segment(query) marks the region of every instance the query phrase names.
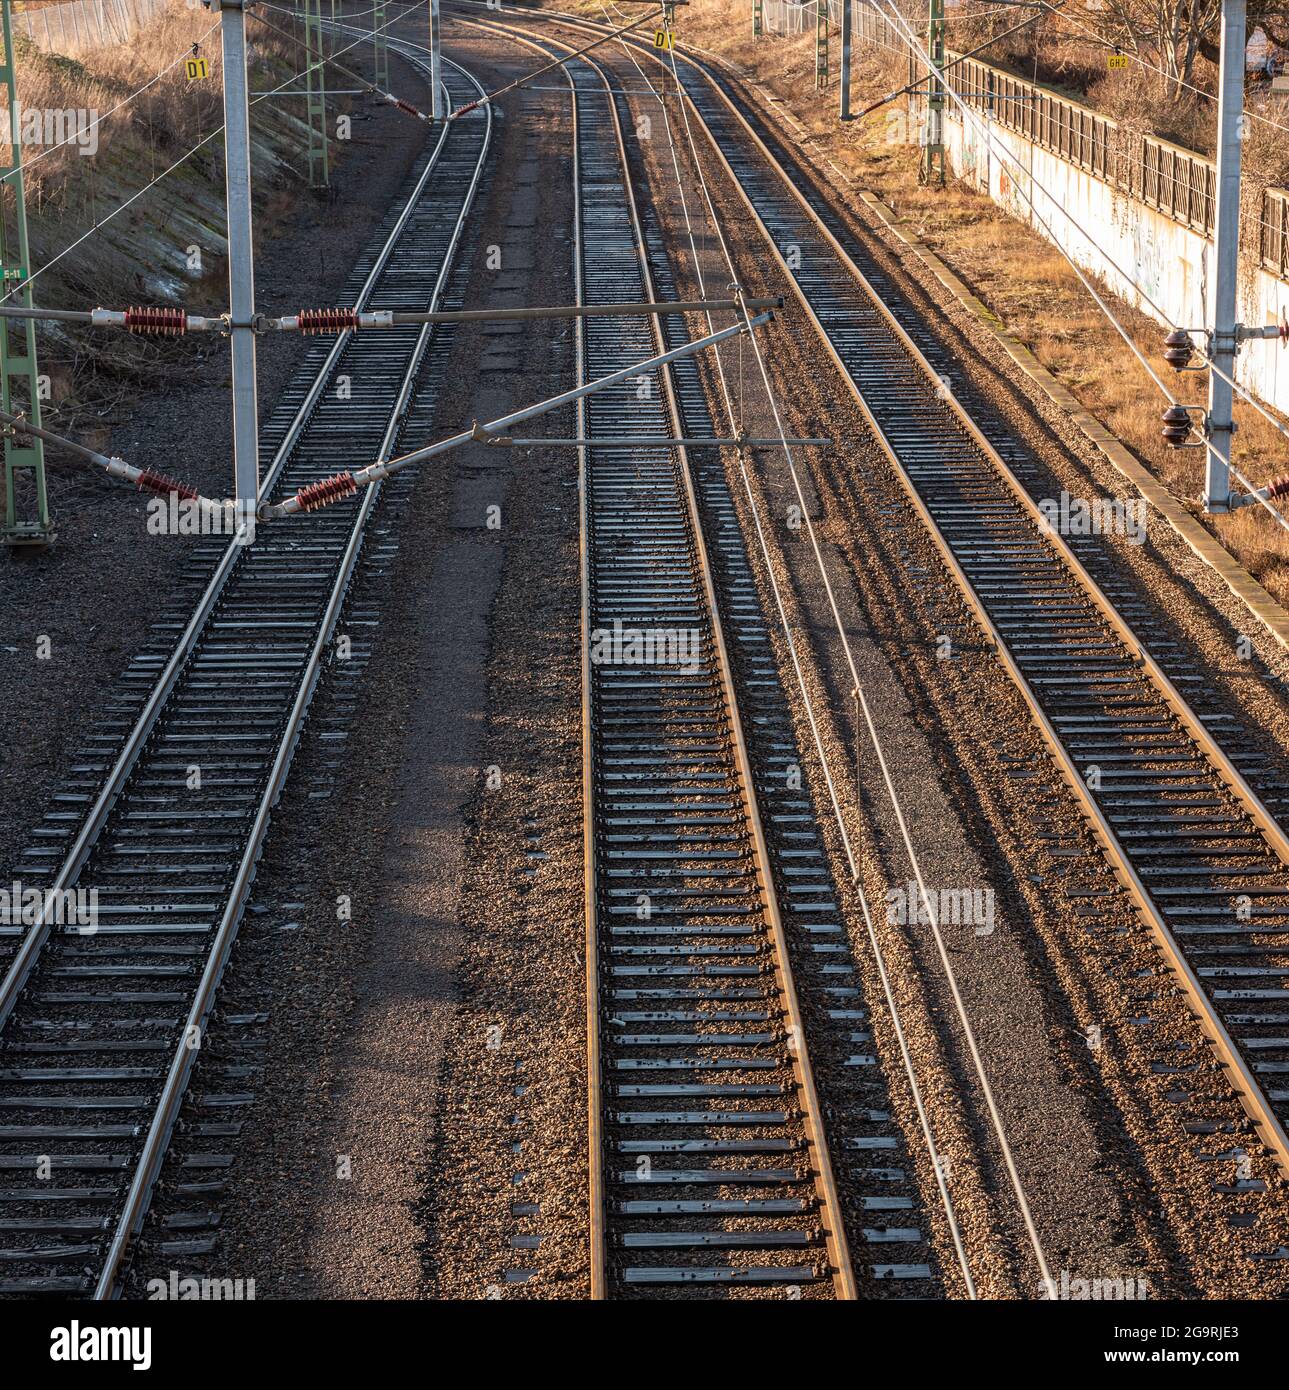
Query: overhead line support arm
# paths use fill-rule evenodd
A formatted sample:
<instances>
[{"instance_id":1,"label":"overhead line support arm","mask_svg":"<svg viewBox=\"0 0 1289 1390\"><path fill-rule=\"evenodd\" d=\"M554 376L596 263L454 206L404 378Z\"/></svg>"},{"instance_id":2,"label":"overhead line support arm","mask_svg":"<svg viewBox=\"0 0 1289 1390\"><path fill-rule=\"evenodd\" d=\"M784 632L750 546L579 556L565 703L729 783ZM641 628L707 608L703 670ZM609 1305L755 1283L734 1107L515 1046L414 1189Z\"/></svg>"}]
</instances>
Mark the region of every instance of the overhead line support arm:
<instances>
[{"instance_id":1,"label":"overhead line support arm","mask_svg":"<svg viewBox=\"0 0 1289 1390\"><path fill-rule=\"evenodd\" d=\"M352 494L362 487L389 477L406 467L473 442L490 443L511 426L546 414L560 407L647 373L671 362L692 356L706 348L743 334L770 321L773 316L767 312L757 317L696 340L531 406L526 407L485 424L476 423L472 428L393 460L375 462L353 473L347 471L302 489L292 499L260 509L260 519L267 520L318 509ZM650 440L640 440L640 447L649 447Z\"/></svg>"}]
</instances>

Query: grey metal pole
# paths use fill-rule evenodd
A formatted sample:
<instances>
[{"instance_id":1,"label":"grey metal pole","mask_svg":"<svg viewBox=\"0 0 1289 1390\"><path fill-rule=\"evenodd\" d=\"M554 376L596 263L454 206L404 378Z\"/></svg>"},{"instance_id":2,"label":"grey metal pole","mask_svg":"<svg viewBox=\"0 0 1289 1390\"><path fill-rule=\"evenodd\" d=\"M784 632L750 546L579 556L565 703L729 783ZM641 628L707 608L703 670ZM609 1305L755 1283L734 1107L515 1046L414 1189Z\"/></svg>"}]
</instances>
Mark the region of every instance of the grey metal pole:
<instances>
[{"instance_id":1,"label":"grey metal pole","mask_svg":"<svg viewBox=\"0 0 1289 1390\"><path fill-rule=\"evenodd\" d=\"M258 500L259 486L254 286L248 88L243 0L204 0L208 8L219 10L221 17L225 127L226 198L228 231L234 451L234 494L241 514L253 517Z\"/></svg>"},{"instance_id":2,"label":"grey metal pole","mask_svg":"<svg viewBox=\"0 0 1289 1390\"><path fill-rule=\"evenodd\" d=\"M440 93L441 81L440 0L430 0L430 32L432 100L431 111L432 118L437 121L443 118L442 98Z\"/></svg>"},{"instance_id":3,"label":"grey metal pole","mask_svg":"<svg viewBox=\"0 0 1289 1390\"><path fill-rule=\"evenodd\" d=\"M1240 192L1246 37L1246 0L1223 0L1222 31L1220 56L1216 208L1215 215L1215 284L1213 302L1211 353L1213 364L1230 379L1234 377L1237 343L1236 323L1240 216ZM1231 385L1215 372L1210 372L1207 424L1208 447L1204 504L1207 512L1218 513L1229 510L1233 391Z\"/></svg>"},{"instance_id":4,"label":"grey metal pole","mask_svg":"<svg viewBox=\"0 0 1289 1390\"><path fill-rule=\"evenodd\" d=\"M840 84L840 121L847 121L851 120L850 102L852 23L852 0L841 0L841 61Z\"/></svg>"}]
</instances>

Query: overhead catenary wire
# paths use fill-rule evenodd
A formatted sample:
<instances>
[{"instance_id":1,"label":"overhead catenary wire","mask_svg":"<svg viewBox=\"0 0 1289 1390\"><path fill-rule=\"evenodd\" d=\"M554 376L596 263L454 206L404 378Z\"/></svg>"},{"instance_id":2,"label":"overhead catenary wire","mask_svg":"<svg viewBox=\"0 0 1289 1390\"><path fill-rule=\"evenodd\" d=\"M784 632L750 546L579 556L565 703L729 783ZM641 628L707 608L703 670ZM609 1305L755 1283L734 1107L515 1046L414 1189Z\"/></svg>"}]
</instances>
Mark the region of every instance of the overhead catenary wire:
<instances>
[{"instance_id":1,"label":"overhead catenary wire","mask_svg":"<svg viewBox=\"0 0 1289 1390\"><path fill-rule=\"evenodd\" d=\"M955 55L944 63L941 68L941 73L970 59L996 42L1032 25L1043 16L1041 11L989 38L964 54ZM916 79L857 112L855 119L861 119L901 95L911 92L920 85L922 79ZM1050 7L1059 13L1059 4L1065 0L1058 0L1058 7Z\"/></svg>"},{"instance_id":2,"label":"overhead catenary wire","mask_svg":"<svg viewBox=\"0 0 1289 1390\"><path fill-rule=\"evenodd\" d=\"M502 432L512 425L538 418L568 403L579 400L743 334L751 335L774 317L771 310L703 338L692 341L558 395L511 412L483 425L476 421L471 428L390 460L384 456L354 472L347 471L318 480L277 503L259 503L254 514L263 521L313 511L354 494L366 485L386 479L406 467L471 443L506 445L515 443ZM244 500L212 499L199 494L195 488L149 469L141 469L117 457L103 455L85 445L30 422L24 416L0 410L0 421L8 426L13 436L31 435L66 450L84 462L97 466L110 476L161 495L172 494L210 510L247 512L252 505Z\"/></svg>"},{"instance_id":3,"label":"overhead catenary wire","mask_svg":"<svg viewBox=\"0 0 1289 1390\"><path fill-rule=\"evenodd\" d=\"M250 326L255 332L298 331L307 335L424 324L546 320L603 316L626 317L667 315L709 309L736 309L738 300L703 300L678 302L508 307L490 309L440 311L362 310L350 308L303 310L285 316L256 315ZM188 332L229 332L230 315L206 316L189 314L180 307L134 307L124 310L102 308L75 310L0 305L0 319L75 322L97 327L120 328L143 335L180 336ZM783 308L783 300L780 296L752 301L750 307L758 309Z\"/></svg>"},{"instance_id":4,"label":"overhead catenary wire","mask_svg":"<svg viewBox=\"0 0 1289 1390\"><path fill-rule=\"evenodd\" d=\"M203 43L219 26L218 20L192 43L186 45L183 52L142 86L119 101L113 106L70 134L65 138L42 149L40 153L29 158L25 156L21 165L0 176L0 182L16 177L20 172L26 174L44 159L70 144L81 142L85 135L99 126L114 114L140 97L176 67L191 56L194 44ZM19 144L18 132L11 128L12 143ZM12 125L13 117L11 112L9 119Z\"/></svg>"},{"instance_id":5,"label":"overhead catenary wire","mask_svg":"<svg viewBox=\"0 0 1289 1390\"><path fill-rule=\"evenodd\" d=\"M338 62L335 57L324 52L322 56L322 64L333 67L341 74L362 84L362 90L377 95L396 108L424 122L431 122L433 118L413 105L368 79L356 70ZM273 32L294 42L298 41L297 37L259 14L254 14L255 19ZM252 8L263 8L263 4L255 4ZM295 14L299 12L284 10L288 14ZM267 6L276 10L282 8L277 6Z\"/></svg>"},{"instance_id":6,"label":"overhead catenary wire","mask_svg":"<svg viewBox=\"0 0 1289 1390\"><path fill-rule=\"evenodd\" d=\"M0 305L10 299L75 250L181 166L222 133L225 127L223 122L141 188L41 266L0 296ZM312 63L270 90L255 94L249 104L254 105L279 93L309 72L318 68L321 63ZM401 11L381 27L383 31L420 6L412 5ZM370 35L364 34L361 38L337 52L346 52L369 40Z\"/></svg>"},{"instance_id":7,"label":"overhead catenary wire","mask_svg":"<svg viewBox=\"0 0 1289 1390\"><path fill-rule=\"evenodd\" d=\"M658 0L650 0L650 8L644 15L614 31L597 39L592 43L564 58L545 65L534 72L511 82L466 105L451 113L447 119L454 120L486 102L490 103L511 91L523 86L529 81L548 72L559 68L601 45L638 28L644 24L655 21L656 17L650 10L659 6Z\"/></svg>"},{"instance_id":8,"label":"overhead catenary wire","mask_svg":"<svg viewBox=\"0 0 1289 1390\"><path fill-rule=\"evenodd\" d=\"M1121 49L1114 49L1123 57L1128 58L1145 72L1151 72L1165 81L1175 83L1207 101L1217 102L1217 94L1209 92L1182 77L1167 72L1156 63L1150 63L1139 53L1128 53ZM1289 126L1247 105L1243 114L1262 125L1270 125L1273 130L1289 133ZM1110 41L1100 38L1096 31L1085 24L1081 24L1069 11L1061 10L1059 16L1078 26L1083 32L1093 36L1091 40L1083 39L1078 42L1093 43L1098 47L1111 47ZM1280 231L1259 212L1255 220L1258 228L1263 228L1269 231ZM1045 0L1038 0L1046 9L1055 15L1059 12ZM1078 36L1065 33L1062 38L1078 40Z\"/></svg>"},{"instance_id":9,"label":"overhead catenary wire","mask_svg":"<svg viewBox=\"0 0 1289 1390\"><path fill-rule=\"evenodd\" d=\"M1216 95L1179 76L1174 76L1158 65L1150 63L1138 53L1125 51L1099 36L1094 29L1078 20L1073 13L1062 9L1046 0L1035 0L1046 10L1075 25L1085 33L1093 37L1099 45L1113 49L1147 71L1151 72L1212 102L1219 100ZM1263 114L1246 108L1246 113L1253 119L1289 134L1289 127Z\"/></svg>"},{"instance_id":10,"label":"overhead catenary wire","mask_svg":"<svg viewBox=\"0 0 1289 1390\"><path fill-rule=\"evenodd\" d=\"M1144 69L1172 81L1211 101L1218 100L1215 95L1180 78L1174 78L1163 69L1151 64L1137 54L1123 54ZM908 46L901 36L901 43L896 45L868 36L862 36L861 42L906 56ZM967 54L955 55L943 65L945 70L966 59L972 57L983 48L1005 37L1008 30L990 37L983 45ZM1048 0L1035 0L1043 9L1059 18L1077 22L1070 12L1061 8L1062 0L1055 5ZM1246 109L1246 113L1251 119L1289 133L1288 126L1252 109ZM880 101L857 115L863 116L892 98L909 90L914 84L909 85L889 94ZM1272 226L1264 218L1258 217L1258 224L1263 227ZM1095 31L1085 26L1081 26L1086 33L1096 38ZM875 0L861 0L875 10ZM1098 44L1108 48L1111 44L1097 38ZM456 3L476 3L476 0L456 0ZM695 52L707 52L695 47ZM945 16L946 22L954 16Z\"/></svg>"},{"instance_id":11,"label":"overhead catenary wire","mask_svg":"<svg viewBox=\"0 0 1289 1390\"><path fill-rule=\"evenodd\" d=\"M577 122L577 105L578 93L577 86L566 67L565 74L570 90L571 100L573 100L574 122ZM612 105L613 97L613 93L602 71L596 65L588 63L587 66L593 72L598 75L606 95ZM684 214L686 214L686 222L690 239L690 245L694 247L694 238L692 238L692 225L688 216L688 210L687 201L684 197L684 186L682 182L677 181L681 194L681 201L684 205ZM630 191L631 172L629 167L624 162L622 174L627 183L627 198L633 207L633 218L634 216L634 198ZM666 112L666 103L662 103L659 96L659 100L663 108L663 118L666 122L667 128L667 139L672 150L674 159L674 141L670 127L670 119ZM643 263L648 260L648 252L643 242L635 248ZM637 64L637 71L641 71L641 78L645 80L645 85L652 94L656 96L656 92L643 73L640 69L640 65ZM711 311L707 310L705 315L708 325L709 333L714 328ZM716 355L716 362L723 383L724 380L724 371L720 359L719 351ZM626 161L626 148L619 139L619 146L622 151L623 160ZM687 489L691 487L691 481L687 477L683 484ZM915 1077L911 1077L912 1083L914 1083L914 1092L917 1096L919 1091L916 1091L916 1081ZM644 270L645 278L649 278L648 266L644 264ZM932 1147L932 1152L934 1152L933 1141L927 1133L927 1140ZM822 1165L826 1169L827 1163L826 1158L823 1158ZM695 265L697 265L697 249L695 249ZM624 50L630 55L630 50L626 50L626 44L623 44ZM822 1134L816 1137L822 1144ZM952 1224L952 1210L950 1206L950 1221ZM731 413L731 423L736 423ZM777 441L773 441L771 446L777 446ZM898 1031L898 1016L895 1025ZM701 292L705 298L705 287ZM937 1163L937 1173L939 1173L939 1163ZM740 340L740 358L741 356L741 338ZM825 772L827 775L827 767L825 762ZM693 441L696 443L701 443L705 441ZM699 282L701 282L701 275L699 275ZM713 595L713 602L715 602L715 595ZM740 455L744 452L740 449ZM531 39L526 41L531 43Z\"/></svg>"},{"instance_id":12,"label":"overhead catenary wire","mask_svg":"<svg viewBox=\"0 0 1289 1390\"><path fill-rule=\"evenodd\" d=\"M1077 25L1083 34L1089 35L1097 48L1112 49L1144 70L1216 104L1218 99L1216 95L1177 75L1171 74L1157 64L1150 62L1138 52L1127 52L1098 35L1095 30L1079 21L1073 13L1060 8L1061 0L1055 5L1048 0L1035 0L1048 13ZM1289 134L1289 126L1246 105L1244 113L1249 119ZM1272 229L1273 225L1260 215L1256 219L1258 227ZM1077 36L1066 33L1063 37L1079 40ZM987 42L994 42L1006 35L1000 34Z\"/></svg>"},{"instance_id":13,"label":"overhead catenary wire","mask_svg":"<svg viewBox=\"0 0 1289 1390\"><path fill-rule=\"evenodd\" d=\"M310 484L282 502L260 506L259 515L264 520L315 510L350 495L366 485L390 477L401 469L471 443L505 443L504 429L522 423L676 361L681 360L743 333L753 335L755 329L769 322L774 315L769 311L705 337L695 340L532 405L511 412L483 425L476 422L472 428L395 458L378 460L352 473L346 471Z\"/></svg>"}]
</instances>

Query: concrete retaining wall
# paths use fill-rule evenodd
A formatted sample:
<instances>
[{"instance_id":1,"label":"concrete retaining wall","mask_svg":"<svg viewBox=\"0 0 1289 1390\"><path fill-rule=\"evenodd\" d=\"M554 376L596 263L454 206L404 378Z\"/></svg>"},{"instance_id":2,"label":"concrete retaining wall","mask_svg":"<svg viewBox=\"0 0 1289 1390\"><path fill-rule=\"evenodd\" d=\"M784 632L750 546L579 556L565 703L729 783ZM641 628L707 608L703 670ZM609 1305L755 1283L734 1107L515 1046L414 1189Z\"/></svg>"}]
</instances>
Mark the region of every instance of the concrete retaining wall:
<instances>
[{"instance_id":1,"label":"concrete retaining wall","mask_svg":"<svg viewBox=\"0 0 1289 1390\"><path fill-rule=\"evenodd\" d=\"M964 120L956 107L945 115L946 160L953 173L973 184L1011 214L1058 242L1080 266L1103 278L1113 290L1151 316L1158 318L1137 290L1139 285L1169 319L1191 328L1208 323L1213 245L1204 235L1127 196L1100 179L992 121L987 113ZM1246 343L1240 355L1239 378L1251 391L1289 413L1289 349L1273 342ZM1240 279L1240 319L1251 326L1280 321L1289 314L1289 283L1260 267L1246 263ZM1074 224L1085 230L1127 275L1118 274Z\"/></svg>"}]
</instances>

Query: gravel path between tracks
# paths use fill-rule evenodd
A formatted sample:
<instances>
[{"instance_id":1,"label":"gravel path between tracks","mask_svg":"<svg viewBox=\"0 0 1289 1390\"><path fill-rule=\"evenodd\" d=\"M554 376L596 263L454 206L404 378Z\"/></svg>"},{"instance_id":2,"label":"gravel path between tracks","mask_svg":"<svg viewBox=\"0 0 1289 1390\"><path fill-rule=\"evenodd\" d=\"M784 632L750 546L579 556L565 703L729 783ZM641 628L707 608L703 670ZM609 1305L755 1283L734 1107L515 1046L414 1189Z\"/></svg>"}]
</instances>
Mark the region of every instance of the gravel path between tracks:
<instances>
[{"instance_id":1,"label":"gravel path between tracks","mask_svg":"<svg viewBox=\"0 0 1289 1390\"><path fill-rule=\"evenodd\" d=\"M1113 885L1011 688L980 645L923 532L805 324L780 337L772 372L790 433L832 433L847 445L824 466L803 468L817 490L810 503L929 883L994 887L999 929L982 938L963 928L949 947L1053 1271L1077 1278L1145 1278L1153 1296L1275 1296L1283 1291L1283 1262L1248 1258L1284 1245L1287 1203L1267 1164L1255 1158L1253 1171L1273 1189L1265 1194L1220 1192L1236 1173L1232 1151L1243 1128L1237 1105L1211 1073L1217 1139L1188 1137L1177 1123L1162 1068L1205 1047L1181 1005L1150 988L1158 964L1133 916L1115 902L1103 917L1084 926L1082 893L1102 893ZM884 928L884 945L897 969L897 986L940 1141L958 1170L952 1185L977 1270L992 1294L1037 1294L1033 1261L1020 1257L1014 1203L984 1124L959 1029L925 930ZM811 678L835 768L853 767L855 733L840 648L805 541L781 531L775 563L798 637L808 633L824 675ZM863 773L869 900L884 907L886 890L908 877L903 849L870 756ZM718 198L745 286L756 294L783 290L742 207L727 193ZM1059 464L1075 493L1080 474L1006 383L982 370L972 372L1055 470ZM1180 558L1151 548L1128 557L1172 614ZM753 486L766 516L780 522L794 496L779 457L769 454ZM749 386L748 432L774 433L768 411L753 409ZM938 640L952 634L956 660L936 660ZM620 73L634 75L630 61L614 57ZM736 487L747 528L751 517L740 487Z\"/></svg>"},{"instance_id":2,"label":"gravel path between tracks","mask_svg":"<svg viewBox=\"0 0 1289 1390\"><path fill-rule=\"evenodd\" d=\"M194 541L188 536L152 535L146 529L146 496L50 455L49 492L58 534L56 545L42 553L0 554L0 700L6 712L5 749L0 758L0 864L13 863L133 653L143 646ZM354 107L352 149L334 164L332 199L304 195L288 210L283 192L271 193L271 234L257 236L257 302L268 312L335 302L353 265L424 144L424 128L383 103ZM121 406L99 431L82 433L92 447L189 482L214 496L226 496L231 484L231 427L227 346L198 336L177 346L170 356L190 369L182 385L171 379ZM298 333L261 338L257 363L261 418L266 418L307 344ZM399 58L393 70L414 101L429 90L409 65ZM40 637L48 637L49 657L37 656Z\"/></svg>"},{"instance_id":3,"label":"gravel path between tracks","mask_svg":"<svg viewBox=\"0 0 1289 1390\"><path fill-rule=\"evenodd\" d=\"M226 992L227 1009L268 1007L260 1074L224 1202L223 1239L206 1272L255 1280L258 1298L572 1297L586 1295L584 1014L581 893L579 660L576 461L569 454L470 447L417 478L404 516L392 522L399 556L380 573L368 565L348 607L377 617L357 722L332 690L322 692L276 819ZM571 177L553 177L569 141L568 105L547 91L509 97L494 136L494 167L461 250L470 267L467 304L571 302ZM517 334L505 323L459 329L452 344L435 432L555 393L573 377L572 328L559 323ZM527 66L511 46L463 38L445 25L447 50L488 83L512 79ZM334 718L345 720L344 764L328 797L313 801L310 788L327 765L324 737ZM542 424L557 436L572 433L572 415L561 411ZM335 899L351 899L353 923L337 925Z\"/></svg>"}]
</instances>

